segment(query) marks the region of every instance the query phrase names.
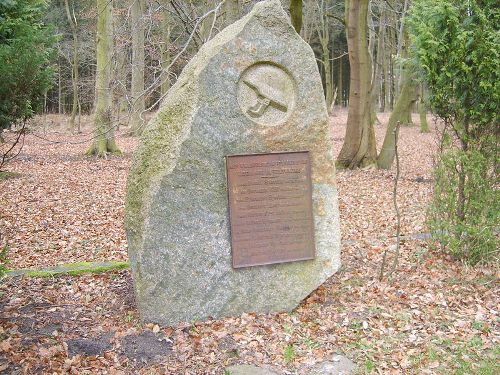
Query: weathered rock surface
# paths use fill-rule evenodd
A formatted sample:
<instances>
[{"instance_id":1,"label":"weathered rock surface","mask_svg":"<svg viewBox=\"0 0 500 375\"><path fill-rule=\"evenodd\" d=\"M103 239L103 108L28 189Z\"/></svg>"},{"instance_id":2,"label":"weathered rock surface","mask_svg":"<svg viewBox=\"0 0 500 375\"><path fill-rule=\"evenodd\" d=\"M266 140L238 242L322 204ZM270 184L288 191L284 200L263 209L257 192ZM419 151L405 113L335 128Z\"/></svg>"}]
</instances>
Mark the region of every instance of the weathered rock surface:
<instances>
[{"instance_id":1,"label":"weathered rock surface","mask_svg":"<svg viewBox=\"0 0 500 375\"><path fill-rule=\"evenodd\" d=\"M355 363L348 358L342 355L336 354L338 355L333 356L332 360L320 362L312 366L306 367L299 370L298 374L303 375L350 375L355 371L356 367Z\"/></svg>"},{"instance_id":2,"label":"weathered rock surface","mask_svg":"<svg viewBox=\"0 0 500 375\"><path fill-rule=\"evenodd\" d=\"M187 66L164 100L161 108L145 129L141 143L135 155L128 183L126 210L126 223L130 262L133 274L138 307L143 320L165 324L236 315L246 312L274 312L291 310L340 267L340 243L337 195L334 166L326 108L319 74L313 52L294 30L278 0L259 2L248 15L222 31L212 40L204 45ZM225 166L225 155L309 150L312 158L313 204L315 227L316 259L312 260L238 269L232 269ZM259 108L254 84L265 84L261 93L271 100Z\"/></svg>"},{"instance_id":3,"label":"weathered rock surface","mask_svg":"<svg viewBox=\"0 0 500 375\"><path fill-rule=\"evenodd\" d=\"M235 365L233 366L227 367L225 371L226 371L225 374L232 375L279 375L278 373L262 367L259 367L251 365Z\"/></svg>"}]
</instances>

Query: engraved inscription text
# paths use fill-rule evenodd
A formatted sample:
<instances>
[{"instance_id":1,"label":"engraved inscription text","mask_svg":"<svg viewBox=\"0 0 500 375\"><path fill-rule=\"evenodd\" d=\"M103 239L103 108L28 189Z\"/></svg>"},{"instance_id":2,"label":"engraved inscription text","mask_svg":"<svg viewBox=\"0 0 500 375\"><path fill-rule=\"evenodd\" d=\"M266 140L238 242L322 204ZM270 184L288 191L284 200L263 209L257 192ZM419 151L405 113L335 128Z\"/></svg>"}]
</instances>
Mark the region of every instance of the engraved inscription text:
<instances>
[{"instance_id":1,"label":"engraved inscription text","mask_svg":"<svg viewBox=\"0 0 500 375\"><path fill-rule=\"evenodd\" d=\"M227 156L227 168L233 266L235 268L303 260L314 258L314 233L312 203L311 167L309 152L288 152L282 153Z\"/></svg>"}]
</instances>

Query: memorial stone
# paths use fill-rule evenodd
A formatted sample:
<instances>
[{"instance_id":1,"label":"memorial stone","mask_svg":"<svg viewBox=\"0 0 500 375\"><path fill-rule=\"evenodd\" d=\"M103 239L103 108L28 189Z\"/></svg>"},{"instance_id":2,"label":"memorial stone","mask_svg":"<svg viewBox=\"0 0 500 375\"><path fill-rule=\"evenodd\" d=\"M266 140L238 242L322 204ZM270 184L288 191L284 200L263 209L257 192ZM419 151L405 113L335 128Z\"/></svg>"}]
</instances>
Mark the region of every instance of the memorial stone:
<instances>
[{"instance_id":1,"label":"memorial stone","mask_svg":"<svg viewBox=\"0 0 500 375\"><path fill-rule=\"evenodd\" d=\"M340 241L337 193L329 124L320 76L314 54L308 44L296 33L278 0L258 2L249 14L226 28L203 46L187 65L167 95L158 112L145 129L134 157L127 187L126 224L130 260L139 312L144 321L165 324L237 315L246 312L264 313L290 311L340 267ZM251 154L266 154L258 165L251 163Z\"/></svg>"}]
</instances>

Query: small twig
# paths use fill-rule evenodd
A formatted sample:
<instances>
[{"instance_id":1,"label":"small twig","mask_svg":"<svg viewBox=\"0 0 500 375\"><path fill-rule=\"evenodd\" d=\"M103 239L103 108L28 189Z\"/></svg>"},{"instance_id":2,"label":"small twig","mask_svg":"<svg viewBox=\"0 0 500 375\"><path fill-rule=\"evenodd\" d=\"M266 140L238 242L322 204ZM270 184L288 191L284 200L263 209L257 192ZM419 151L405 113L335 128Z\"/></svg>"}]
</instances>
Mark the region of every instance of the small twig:
<instances>
[{"instance_id":1,"label":"small twig","mask_svg":"<svg viewBox=\"0 0 500 375\"><path fill-rule=\"evenodd\" d=\"M387 275L388 278L394 273L397 267L399 259L400 249L400 233L401 221L400 212L397 203L397 190L400 173L399 156L397 147L400 124L400 122L398 121L393 132L395 139L394 143L394 147L396 163L396 174L394 182L393 193L393 202L397 220L396 233L396 249L393 255L393 261L390 269ZM384 252L379 275L379 280L382 281L384 277L384 274L387 260L388 250L387 248Z\"/></svg>"},{"instance_id":2,"label":"small twig","mask_svg":"<svg viewBox=\"0 0 500 375\"><path fill-rule=\"evenodd\" d=\"M400 238L401 218L399 208L397 202L397 192L398 182L400 174L400 168L398 150L397 146L400 124L399 120L396 125L395 134L395 147L396 171L396 175L394 183L393 196L393 202L396 213L397 218L396 237L396 251L394 255L393 261L390 272L387 276L390 277L395 271L397 267L399 259L400 247Z\"/></svg>"},{"instance_id":3,"label":"small twig","mask_svg":"<svg viewBox=\"0 0 500 375\"><path fill-rule=\"evenodd\" d=\"M17 131L18 135L10 148L4 153L3 154L0 161L0 171L4 165L9 161L13 159L18 156L22 149L24 145L24 138L26 126L26 119L25 121L24 119L23 124L21 129ZM15 155L9 156L9 153L11 153L19 142L21 138L22 137L21 147L20 147L18 151Z\"/></svg>"}]
</instances>

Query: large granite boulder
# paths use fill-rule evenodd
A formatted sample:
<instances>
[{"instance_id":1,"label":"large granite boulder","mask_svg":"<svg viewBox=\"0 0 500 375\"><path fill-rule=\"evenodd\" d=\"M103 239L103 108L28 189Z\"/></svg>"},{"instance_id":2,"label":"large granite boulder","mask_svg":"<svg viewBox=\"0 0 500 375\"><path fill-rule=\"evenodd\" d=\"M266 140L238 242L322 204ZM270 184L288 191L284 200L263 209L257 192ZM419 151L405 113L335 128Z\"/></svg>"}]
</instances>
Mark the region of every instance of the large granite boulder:
<instances>
[{"instance_id":1,"label":"large granite boulder","mask_svg":"<svg viewBox=\"0 0 500 375\"><path fill-rule=\"evenodd\" d=\"M340 267L339 219L334 164L327 113L320 77L313 52L294 30L278 0L259 2L248 15L225 29L203 46L186 67L168 94L158 112L145 129L129 175L126 206L126 226L130 259L139 311L143 320L165 324L236 315L246 312L275 312L292 310ZM308 150L311 154L316 257L312 260L236 269L232 268L225 165L225 155L274 152Z\"/></svg>"}]
</instances>

